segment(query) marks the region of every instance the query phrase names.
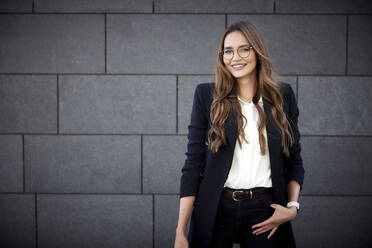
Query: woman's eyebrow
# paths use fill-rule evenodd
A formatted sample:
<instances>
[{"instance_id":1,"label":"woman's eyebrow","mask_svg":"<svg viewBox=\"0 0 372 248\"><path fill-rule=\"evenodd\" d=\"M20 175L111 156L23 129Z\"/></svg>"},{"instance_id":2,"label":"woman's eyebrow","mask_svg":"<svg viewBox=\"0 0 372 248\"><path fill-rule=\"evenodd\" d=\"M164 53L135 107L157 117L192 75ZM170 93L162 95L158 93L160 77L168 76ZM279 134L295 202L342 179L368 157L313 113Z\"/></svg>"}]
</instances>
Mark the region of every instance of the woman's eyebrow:
<instances>
[{"instance_id":1,"label":"woman's eyebrow","mask_svg":"<svg viewBox=\"0 0 372 248\"><path fill-rule=\"evenodd\" d=\"M248 44L244 44L246 45L242 45L238 47L238 48L246 46L251 46ZM228 47L224 47L224 49L230 49L234 48L230 46Z\"/></svg>"}]
</instances>

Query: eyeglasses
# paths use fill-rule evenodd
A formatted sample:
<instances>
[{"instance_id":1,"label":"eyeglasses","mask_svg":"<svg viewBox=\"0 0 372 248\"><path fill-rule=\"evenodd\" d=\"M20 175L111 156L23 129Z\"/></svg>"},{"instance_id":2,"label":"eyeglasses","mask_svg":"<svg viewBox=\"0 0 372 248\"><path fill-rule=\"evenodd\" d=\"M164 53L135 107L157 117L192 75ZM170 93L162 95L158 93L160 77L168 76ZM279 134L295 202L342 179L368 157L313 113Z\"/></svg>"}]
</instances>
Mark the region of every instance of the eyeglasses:
<instances>
[{"instance_id":1,"label":"eyeglasses","mask_svg":"<svg viewBox=\"0 0 372 248\"><path fill-rule=\"evenodd\" d=\"M245 58L249 56L250 52L250 50L254 47L250 46L242 46L244 47L239 47L237 51L238 54L241 58ZM224 58L229 60L233 58L234 56L234 50L229 48L228 49L224 49L219 51L223 56Z\"/></svg>"}]
</instances>

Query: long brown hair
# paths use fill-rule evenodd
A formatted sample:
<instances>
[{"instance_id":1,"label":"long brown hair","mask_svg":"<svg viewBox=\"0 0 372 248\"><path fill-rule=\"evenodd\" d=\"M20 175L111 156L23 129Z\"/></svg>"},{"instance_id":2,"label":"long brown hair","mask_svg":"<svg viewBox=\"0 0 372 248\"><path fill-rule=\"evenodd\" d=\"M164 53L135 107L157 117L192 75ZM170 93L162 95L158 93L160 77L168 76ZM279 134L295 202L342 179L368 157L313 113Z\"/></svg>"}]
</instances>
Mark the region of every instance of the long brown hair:
<instances>
[{"instance_id":1,"label":"long brown hair","mask_svg":"<svg viewBox=\"0 0 372 248\"><path fill-rule=\"evenodd\" d=\"M215 89L213 93L213 100L211 106L210 113L211 127L208 132L208 148L214 152L217 152L221 145L226 143L226 139L224 131L224 124L228 117L231 111L235 111L238 130L238 140L240 148L242 147L241 136L247 142L244 133L244 123L243 118L246 119L242 113L240 104L237 98L238 83L225 66L223 60L223 56L221 52L223 50L225 37L230 33L236 31L240 31L248 40L256 53L257 57L256 69L257 75L257 83L252 101L258 111L259 115L258 125L260 149L263 156L266 152L266 141L263 132L266 125L267 118L264 111L258 104L261 94L268 102L272 104L271 113L274 121L281 131L283 153L289 158L289 146L293 146L293 131L287 119L282 107L283 101L280 86L274 79L276 75L271 65L267 47L262 36L254 25L248 22L241 21L231 24L223 35L219 45L216 65L215 84ZM212 136L216 137L212 142Z\"/></svg>"}]
</instances>

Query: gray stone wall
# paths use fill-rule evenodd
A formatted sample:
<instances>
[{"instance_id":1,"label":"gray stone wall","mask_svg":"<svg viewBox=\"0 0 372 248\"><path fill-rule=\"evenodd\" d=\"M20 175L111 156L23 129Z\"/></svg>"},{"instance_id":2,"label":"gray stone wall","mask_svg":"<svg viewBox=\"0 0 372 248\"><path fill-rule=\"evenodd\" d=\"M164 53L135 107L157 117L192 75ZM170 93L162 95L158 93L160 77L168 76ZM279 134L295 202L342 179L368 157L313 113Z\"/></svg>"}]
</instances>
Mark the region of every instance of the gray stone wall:
<instances>
[{"instance_id":1,"label":"gray stone wall","mask_svg":"<svg viewBox=\"0 0 372 248\"><path fill-rule=\"evenodd\" d=\"M369 157L372 146L372 3L366 0L342 1L306 0L301 1L277 0L198 1L194 0L93 0L1 0L0 8L0 247L172 247L178 215L180 170L185 159L187 132L195 84L213 80L217 46L224 29L235 20L247 20L256 25L265 37L274 66L283 81L290 83L296 92L300 112L299 126L302 137L302 153L306 172L303 190L300 197L301 211L293 221L295 236L299 247L368 247L372 228L372 214L369 210L372 200L372 165Z\"/></svg>"}]
</instances>

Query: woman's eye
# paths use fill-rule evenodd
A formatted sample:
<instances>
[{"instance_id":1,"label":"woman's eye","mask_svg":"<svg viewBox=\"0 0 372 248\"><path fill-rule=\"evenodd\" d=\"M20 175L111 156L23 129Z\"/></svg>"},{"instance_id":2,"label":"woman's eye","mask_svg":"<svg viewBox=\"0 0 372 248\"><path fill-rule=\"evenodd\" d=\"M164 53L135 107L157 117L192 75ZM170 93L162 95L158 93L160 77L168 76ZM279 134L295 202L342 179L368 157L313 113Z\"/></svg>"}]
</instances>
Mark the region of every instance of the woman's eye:
<instances>
[{"instance_id":1,"label":"woman's eye","mask_svg":"<svg viewBox=\"0 0 372 248\"><path fill-rule=\"evenodd\" d=\"M225 50L224 53L227 54L232 54L232 50Z\"/></svg>"}]
</instances>

